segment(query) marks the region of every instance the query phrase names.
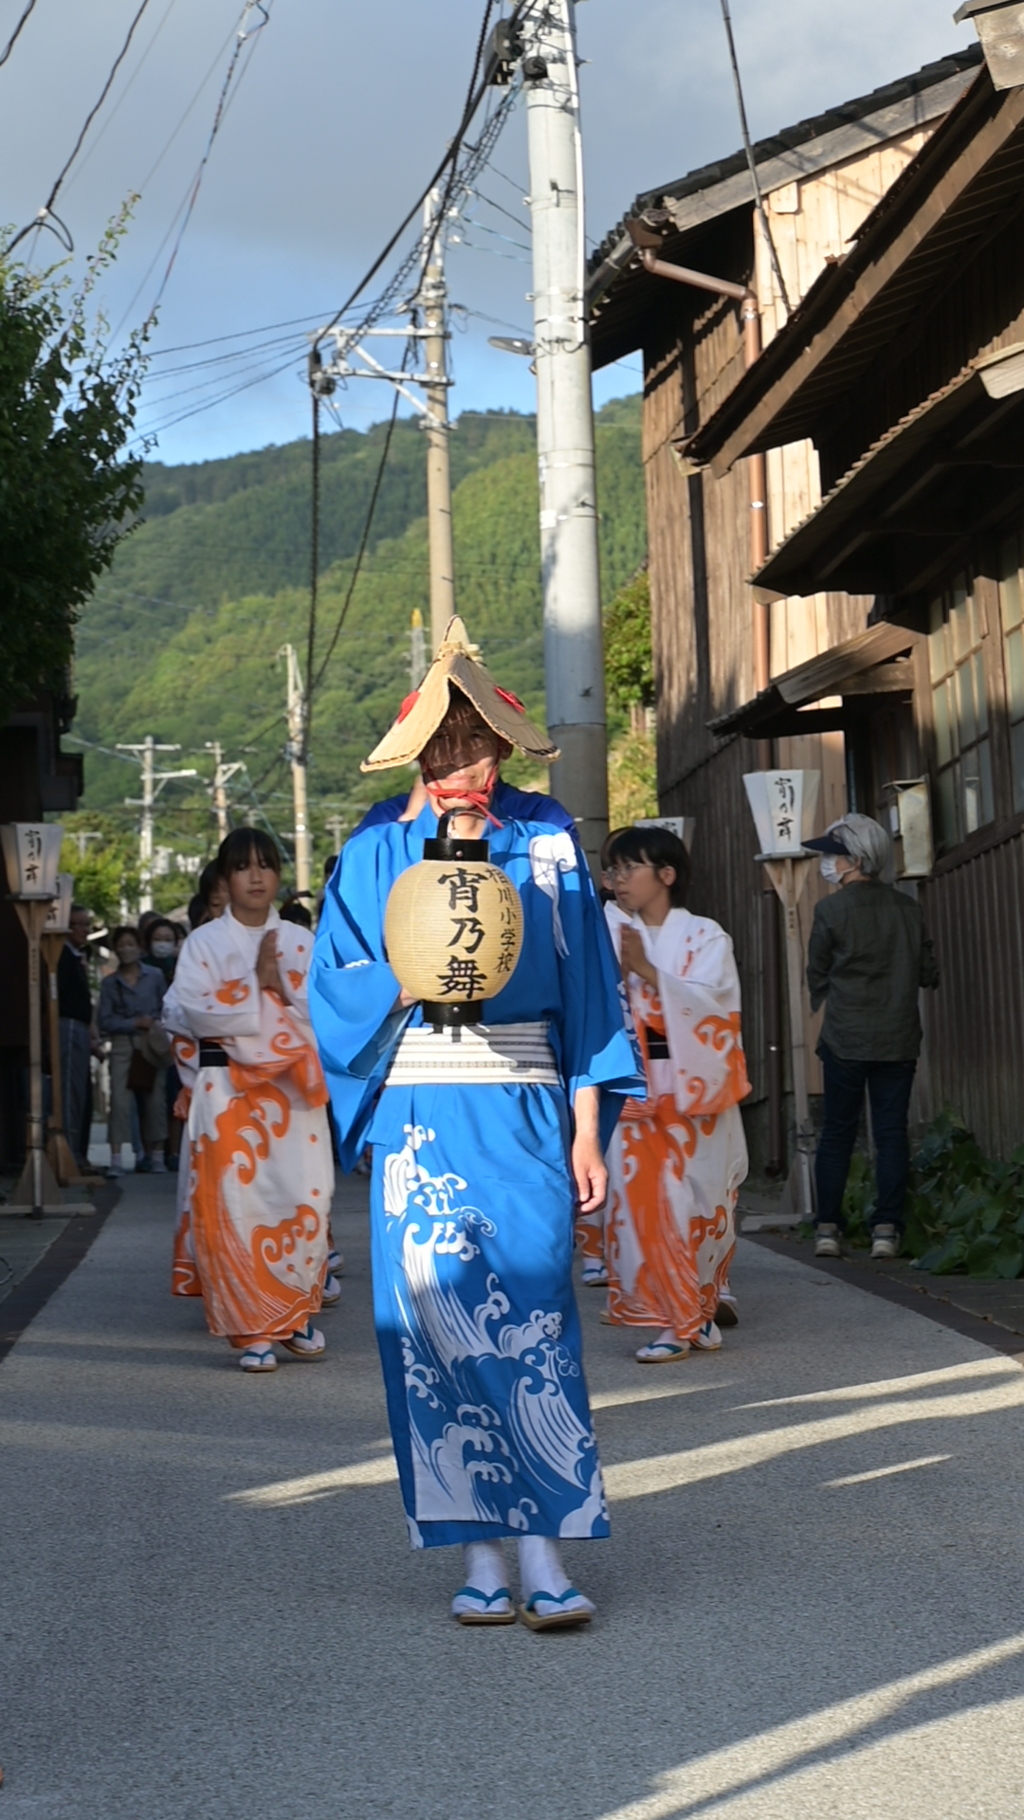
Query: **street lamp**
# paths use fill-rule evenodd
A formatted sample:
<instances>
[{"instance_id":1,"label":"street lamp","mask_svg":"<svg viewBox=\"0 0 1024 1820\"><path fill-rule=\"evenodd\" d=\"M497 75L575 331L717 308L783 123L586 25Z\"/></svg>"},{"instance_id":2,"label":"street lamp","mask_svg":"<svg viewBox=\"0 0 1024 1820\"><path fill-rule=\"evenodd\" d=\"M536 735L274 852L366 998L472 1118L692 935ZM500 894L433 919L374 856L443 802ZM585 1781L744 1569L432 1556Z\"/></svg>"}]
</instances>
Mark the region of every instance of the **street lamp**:
<instances>
[{"instance_id":1,"label":"street lamp","mask_svg":"<svg viewBox=\"0 0 1024 1820\"><path fill-rule=\"evenodd\" d=\"M993 86L998 91L1024 84L1024 7L1019 0L965 0L952 16L957 24L971 19L976 27Z\"/></svg>"},{"instance_id":2,"label":"street lamp","mask_svg":"<svg viewBox=\"0 0 1024 1820\"><path fill-rule=\"evenodd\" d=\"M819 771L792 769L763 771L744 775L744 782L761 850L755 857L764 866L783 908L787 964L791 1057L797 1147L781 1208L795 1213L804 1220L813 1220L814 1210L810 1160L814 1135L810 1124L804 1013L803 952L796 909L811 865L818 855L805 849L802 842L813 829L820 783Z\"/></svg>"},{"instance_id":3,"label":"street lamp","mask_svg":"<svg viewBox=\"0 0 1024 1820\"><path fill-rule=\"evenodd\" d=\"M57 871L64 828L40 821L0 825L0 835L9 891L28 943L29 1038L29 1071L30 1099L26 1164L7 1209L41 1219L45 1213L66 1214L70 1211L91 1211L91 1206L71 1208L63 1201L44 1149L42 1075L42 1042L39 963L40 941L54 898L60 903Z\"/></svg>"}]
</instances>

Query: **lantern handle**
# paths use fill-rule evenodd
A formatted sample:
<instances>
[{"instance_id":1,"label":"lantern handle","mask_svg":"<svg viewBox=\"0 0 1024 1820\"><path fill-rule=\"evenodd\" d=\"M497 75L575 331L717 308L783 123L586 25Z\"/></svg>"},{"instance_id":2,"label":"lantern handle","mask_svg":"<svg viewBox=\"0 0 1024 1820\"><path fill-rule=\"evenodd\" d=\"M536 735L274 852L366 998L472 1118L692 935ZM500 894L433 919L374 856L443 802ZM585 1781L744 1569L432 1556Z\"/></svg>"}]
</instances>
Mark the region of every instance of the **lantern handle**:
<instances>
[{"instance_id":1,"label":"lantern handle","mask_svg":"<svg viewBox=\"0 0 1024 1820\"><path fill-rule=\"evenodd\" d=\"M451 838L449 834L449 825L454 811L448 810L439 817L436 839L441 840L447 840Z\"/></svg>"}]
</instances>

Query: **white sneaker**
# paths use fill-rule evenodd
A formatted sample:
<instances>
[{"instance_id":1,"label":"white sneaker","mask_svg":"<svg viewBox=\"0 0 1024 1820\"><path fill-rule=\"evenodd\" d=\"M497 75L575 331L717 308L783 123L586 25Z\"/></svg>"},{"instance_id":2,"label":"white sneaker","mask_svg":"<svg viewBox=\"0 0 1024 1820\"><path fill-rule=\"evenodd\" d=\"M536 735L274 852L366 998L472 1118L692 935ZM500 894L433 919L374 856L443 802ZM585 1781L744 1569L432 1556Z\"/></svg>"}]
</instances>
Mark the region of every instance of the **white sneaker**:
<instances>
[{"instance_id":1,"label":"white sneaker","mask_svg":"<svg viewBox=\"0 0 1024 1820\"><path fill-rule=\"evenodd\" d=\"M167 1165L163 1157L157 1158L151 1158L151 1173L159 1174L164 1173L168 1173Z\"/></svg>"},{"instance_id":2,"label":"white sneaker","mask_svg":"<svg viewBox=\"0 0 1024 1820\"><path fill-rule=\"evenodd\" d=\"M820 1223L816 1225L815 1244L815 1256L837 1258L841 1256L840 1236L839 1229L834 1223Z\"/></svg>"},{"instance_id":3,"label":"white sneaker","mask_svg":"<svg viewBox=\"0 0 1024 1820\"><path fill-rule=\"evenodd\" d=\"M872 1238L871 1255L872 1259L893 1259L899 1256L901 1237L895 1225L887 1223L879 1223L872 1229Z\"/></svg>"}]
</instances>

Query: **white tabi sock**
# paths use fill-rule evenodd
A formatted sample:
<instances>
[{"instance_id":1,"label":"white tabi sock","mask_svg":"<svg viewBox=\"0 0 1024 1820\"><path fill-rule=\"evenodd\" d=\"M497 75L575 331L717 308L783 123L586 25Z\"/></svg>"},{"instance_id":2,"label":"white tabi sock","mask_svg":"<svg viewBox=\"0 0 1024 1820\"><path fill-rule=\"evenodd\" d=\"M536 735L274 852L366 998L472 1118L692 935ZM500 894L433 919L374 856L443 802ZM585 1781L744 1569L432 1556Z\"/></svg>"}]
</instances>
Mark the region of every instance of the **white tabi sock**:
<instances>
[{"instance_id":1,"label":"white tabi sock","mask_svg":"<svg viewBox=\"0 0 1024 1820\"><path fill-rule=\"evenodd\" d=\"M520 1578L523 1597L527 1599L539 1592L547 1592L557 1598L567 1590L571 1583L562 1564L559 1545L556 1539L539 1536L525 1536L518 1539Z\"/></svg>"},{"instance_id":2,"label":"white tabi sock","mask_svg":"<svg viewBox=\"0 0 1024 1820\"><path fill-rule=\"evenodd\" d=\"M489 1597L508 1584L504 1552L499 1540L464 1545L465 1584Z\"/></svg>"}]
</instances>

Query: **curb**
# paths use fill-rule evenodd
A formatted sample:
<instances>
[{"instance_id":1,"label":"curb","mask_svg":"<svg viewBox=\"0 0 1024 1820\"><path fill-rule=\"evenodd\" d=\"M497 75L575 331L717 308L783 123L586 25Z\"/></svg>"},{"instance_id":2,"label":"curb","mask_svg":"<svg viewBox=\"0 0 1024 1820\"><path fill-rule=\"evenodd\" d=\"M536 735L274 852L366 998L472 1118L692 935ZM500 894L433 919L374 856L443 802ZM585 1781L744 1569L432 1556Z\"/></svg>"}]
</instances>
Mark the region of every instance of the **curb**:
<instances>
[{"instance_id":1,"label":"curb","mask_svg":"<svg viewBox=\"0 0 1024 1820\"><path fill-rule=\"evenodd\" d=\"M23 1280L0 1304L0 1363L6 1357L31 1322L84 1258L120 1198L121 1190L117 1184L106 1183L96 1191L94 1212L72 1218Z\"/></svg>"},{"instance_id":2,"label":"curb","mask_svg":"<svg viewBox=\"0 0 1024 1820\"><path fill-rule=\"evenodd\" d=\"M900 1283L849 1260L820 1258L812 1254L805 1256L793 1242L772 1233L756 1232L741 1235L750 1243L770 1250L797 1263L905 1308L975 1341L1024 1365L1024 1336L987 1319L954 1306L925 1283L914 1285Z\"/></svg>"}]
</instances>

